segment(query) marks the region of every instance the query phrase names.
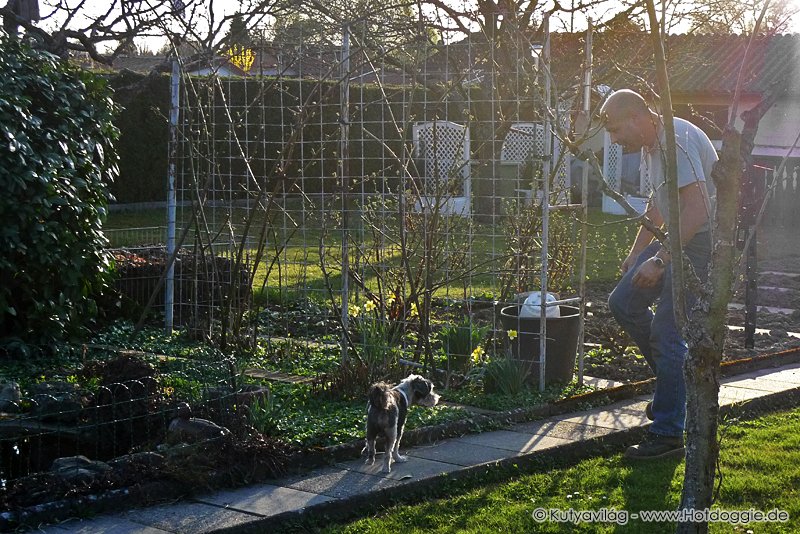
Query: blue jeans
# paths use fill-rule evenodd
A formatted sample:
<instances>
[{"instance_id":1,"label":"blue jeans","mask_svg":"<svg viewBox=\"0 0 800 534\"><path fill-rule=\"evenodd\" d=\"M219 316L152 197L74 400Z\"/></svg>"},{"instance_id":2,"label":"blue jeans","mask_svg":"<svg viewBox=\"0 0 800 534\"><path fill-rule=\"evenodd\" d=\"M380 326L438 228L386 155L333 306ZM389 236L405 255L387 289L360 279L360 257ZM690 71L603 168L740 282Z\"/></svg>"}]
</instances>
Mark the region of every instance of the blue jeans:
<instances>
[{"instance_id":1,"label":"blue jeans","mask_svg":"<svg viewBox=\"0 0 800 534\"><path fill-rule=\"evenodd\" d=\"M667 265L661 283L651 288L637 288L632 285L632 279L639 266L654 255L661 246L657 243L652 243L637 258L635 266L627 271L609 297L608 303L610 310L620 325L633 339L656 376L656 384L652 408L654 420L649 431L662 436L683 436L686 411L686 393L683 367L689 347L676 327L673 310L671 265ZM706 281L711 249L710 235L707 231L698 234L683 248L700 280ZM687 310L691 310L692 305L696 299L693 295L686 294ZM655 304L655 313L651 308Z\"/></svg>"}]
</instances>

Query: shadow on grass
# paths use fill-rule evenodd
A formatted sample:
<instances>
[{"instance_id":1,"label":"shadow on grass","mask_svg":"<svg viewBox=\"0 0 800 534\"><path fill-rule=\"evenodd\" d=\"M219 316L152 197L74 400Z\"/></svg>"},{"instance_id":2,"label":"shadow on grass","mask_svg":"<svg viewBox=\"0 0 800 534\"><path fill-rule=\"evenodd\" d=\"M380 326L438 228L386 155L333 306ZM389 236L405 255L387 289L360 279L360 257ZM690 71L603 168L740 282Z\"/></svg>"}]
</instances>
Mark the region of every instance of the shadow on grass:
<instances>
[{"instance_id":1,"label":"shadow on grass","mask_svg":"<svg viewBox=\"0 0 800 534\"><path fill-rule=\"evenodd\" d=\"M622 486L625 504L624 508L628 515L635 514L643 510L659 511L664 510L677 510L680 503L676 498L680 496L683 479L682 473L684 464L683 458L667 458L659 460L650 460L628 461L622 458L627 471L622 480ZM670 533L675 531L675 523L661 523L645 522L640 519L631 518L627 525L620 525L614 532L637 533Z\"/></svg>"}]
</instances>

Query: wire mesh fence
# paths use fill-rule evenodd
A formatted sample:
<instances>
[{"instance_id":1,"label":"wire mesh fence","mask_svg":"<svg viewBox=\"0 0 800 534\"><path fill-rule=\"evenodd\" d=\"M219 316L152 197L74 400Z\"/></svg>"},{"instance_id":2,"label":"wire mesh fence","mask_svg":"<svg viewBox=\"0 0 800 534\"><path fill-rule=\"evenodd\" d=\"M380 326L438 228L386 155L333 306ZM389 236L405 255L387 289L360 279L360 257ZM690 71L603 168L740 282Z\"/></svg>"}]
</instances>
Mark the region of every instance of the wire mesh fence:
<instances>
[{"instance_id":1,"label":"wire mesh fence","mask_svg":"<svg viewBox=\"0 0 800 534\"><path fill-rule=\"evenodd\" d=\"M279 43L275 28L265 28L261 34L274 39L250 44L247 64L234 54L207 65L183 63L176 143L177 196L183 221L194 229L195 247L223 250L237 263L244 252L251 252L253 293L326 302L340 319L343 359L360 353L355 338L366 336L358 325L366 312L381 322L396 318L388 329L402 340L409 327L420 330L412 349L415 360L432 359L432 314L441 302L469 318L475 308L514 302L518 294L542 288L542 245L551 242L545 254L552 290L574 294L577 287L577 212L552 217L553 232L544 232L543 197L550 206L568 206L577 194L569 153L562 143L577 99L564 99L547 67L547 34L529 37L500 50L484 36L474 35L458 43L432 44L426 39L411 39L391 49L373 46L359 28L346 27L335 45L302 40Z\"/></svg>"},{"instance_id":2,"label":"wire mesh fence","mask_svg":"<svg viewBox=\"0 0 800 534\"><path fill-rule=\"evenodd\" d=\"M572 380L579 343L581 265L585 196L565 138L582 103L575 85L561 86L549 69L549 34L516 35L498 48L494 39L478 33L458 42L431 41L429 27L410 29L403 39L376 45L366 28L352 24L327 42L263 27L260 39L198 61L179 57L172 147L174 235L161 226L108 232L119 279L116 287L141 318L172 314L174 327L219 349L210 357L138 354L159 372L139 367L116 346L90 346L119 368L86 369L86 377L45 382L51 390L39 392L31 385L2 408L16 414L3 428L4 481L44 470L55 457L78 454L104 460L158 443L181 418L176 404L187 401L218 424L234 426L254 401L241 399L248 377L265 377L257 361L289 361L295 370L312 358L326 361L325 372L306 373L312 387L329 393L361 391L372 381L399 378L402 366L423 369L444 384L455 384L480 371L500 391L504 381L526 381L533 386ZM542 292L555 293L557 301L550 307L521 306L526 296ZM550 310L572 317L567 340L557 339L560 330ZM546 362L555 345L566 347L567 366ZM532 327L522 321L553 317Z\"/></svg>"}]
</instances>

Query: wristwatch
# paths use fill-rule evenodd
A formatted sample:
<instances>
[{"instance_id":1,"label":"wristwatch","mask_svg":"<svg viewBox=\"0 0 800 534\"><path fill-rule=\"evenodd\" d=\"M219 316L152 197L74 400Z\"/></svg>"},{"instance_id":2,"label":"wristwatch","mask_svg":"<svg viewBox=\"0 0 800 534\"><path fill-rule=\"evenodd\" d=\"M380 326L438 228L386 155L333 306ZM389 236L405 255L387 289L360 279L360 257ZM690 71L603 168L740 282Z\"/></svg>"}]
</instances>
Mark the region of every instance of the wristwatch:
<instances>
[{"instance_id":1,"label":"wristwatch","mask_svg":"<svg viewBox=\"0 0 800 534\"><path fill-rule=\"evenodd\" d=\"M665 267L665 263L662 258L658 257L660 256L654 255L651 259L658 268L664 269Z\"/></svg>"}]
</instances>

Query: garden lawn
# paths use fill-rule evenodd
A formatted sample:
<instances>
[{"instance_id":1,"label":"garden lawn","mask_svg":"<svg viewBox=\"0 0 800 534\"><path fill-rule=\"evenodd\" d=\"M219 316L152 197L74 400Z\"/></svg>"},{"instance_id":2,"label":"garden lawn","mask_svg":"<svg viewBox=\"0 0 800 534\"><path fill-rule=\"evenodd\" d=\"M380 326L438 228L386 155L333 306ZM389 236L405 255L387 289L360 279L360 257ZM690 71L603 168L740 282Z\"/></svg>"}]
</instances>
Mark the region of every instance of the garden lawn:
<instances>
[{"instance_id":1,"label":"garden lawn","mask_svg":"<svg viewBox=\"0 0 800 534\"><path fill-rule=\"evenodd\" d=\"M304 293L309 290L322 290L326 288L324 277L319 265L319 245L321 238L332 251L341 243L340 231L331 231L323 236L318 217L313 216L303 221L298 212L290 211L293 216L291 220L279 221L280 226L272 226L265 258L258 267L253 283L257 299L262 287L268 290L277 288L292 289ZM629 223L625 217L606 214L595 208L589 211L589 224L587 244L587 278L594 281L614 280L618 275L619 265L627 253L636 231L636 225ZM476 270L468 277L469 292L474 296L491 294L497 291L497 274L502 268L502 256L505 252L504 236L498 227L476 223L471 244L470 261ZM111 212L104 226L113 247L147 245L164 241L165 209L133 210ZM206 208L205 212L210 234L227 230L228 215L225 209ZM464 297L464 281L457 281L450 287L437 290L437 297ZM186 223L189 211L179 208L177 225L179 234ZM231 216L235 227L241 227L246 213L238 208ZM268 269L275 254L282 256L282 269ZM383 259L399 266L400 260L396 252ZM371 272L364 272L365 282L371 286L375 285ZM262 220L258 217L250 234L256 236ZM369 252L371 236L365 233L363 248ZM334 290L338 285L338 276L332 280ZM299 222L300 226L294 230L293 222ZM577 275L572 284L577 287Z\"/></svg>"},{"instance_id":2,"label":"garden lawn","mask_svg":"<svg viewBox=\"0 0 800 534\"><path fill-rule=\"evenodd\" d=\"M445 488L435 490L437 495L449 495L438 499L428 497L422 502L394 506L373 517L364 518L345 525L327 525L323 531L328 533L439 532L599 532L670 533L675 531L675 523L648 523L632 519L624 526L607 523L538 523L531 518L536 508L587 510L614 509L618 511L675 510L679 504L684 470L683 461L665 459L648 463L627 463L619 453L609 458L590 458L572 466L546 466L534 473L514 475L511 480L500 483L482 482L450 482ZM753 420L726 425L722 427L721 468L724 477L719 499L714 506L722 510L784 510L791 516L787 523L751 523L746 526L712 522L710 532L794 533L800 530L800 410L796 409Z\"/></svg>"}]
</instances>

